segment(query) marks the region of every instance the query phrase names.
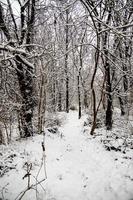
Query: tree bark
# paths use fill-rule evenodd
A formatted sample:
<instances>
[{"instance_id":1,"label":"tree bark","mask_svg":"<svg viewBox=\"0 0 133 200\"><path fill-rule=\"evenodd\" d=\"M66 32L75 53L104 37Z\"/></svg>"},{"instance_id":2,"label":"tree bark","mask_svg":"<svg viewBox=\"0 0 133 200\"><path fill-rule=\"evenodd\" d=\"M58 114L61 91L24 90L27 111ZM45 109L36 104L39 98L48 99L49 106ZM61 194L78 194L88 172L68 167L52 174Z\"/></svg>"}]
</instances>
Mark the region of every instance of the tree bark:
<instances>
[{"instance_id":1,"label":"tree bark","mask_svg":"<svg viewBox=\"0 0 133 200\"><path fill-rule=\"evenodd\" d=\"M81 100L80 87L80 75L77 76L78 86L78 100L79 108L78 117L80 120L81 116Z\"/></svg>"},{"instance_id":2,"label":"tree bark","mask_svg":"<svg viewBox=\"0 0 133 200\"><path fill-rule=\"evenodd\" d=\"M66 35L65 42L65 46L66 44L65 49L65 66L66 80L66 112L69 113L69 84L68 69L68 41L69 43L68 38L68 26L69 18L68 20L69 12L67 8L66 13L66 20L65 35Z\"/></svg>"},{"instance_id":3,"label":"tree bark","mask_svg":"<svg viewBox=\"0 0 133 200\"><path fill-rule=\"evenodd\" d=\"M20 91L22 98L22 104L20 112L21 120L21 136L24 137L28 137L33 135L33 128L32 124L33 112L34 105L33 92L33 75L32 70L28 69L26 66L24 67L19 58L20 57L16 55L17 74L19 85Z\"/></svg>"}]
</instances>

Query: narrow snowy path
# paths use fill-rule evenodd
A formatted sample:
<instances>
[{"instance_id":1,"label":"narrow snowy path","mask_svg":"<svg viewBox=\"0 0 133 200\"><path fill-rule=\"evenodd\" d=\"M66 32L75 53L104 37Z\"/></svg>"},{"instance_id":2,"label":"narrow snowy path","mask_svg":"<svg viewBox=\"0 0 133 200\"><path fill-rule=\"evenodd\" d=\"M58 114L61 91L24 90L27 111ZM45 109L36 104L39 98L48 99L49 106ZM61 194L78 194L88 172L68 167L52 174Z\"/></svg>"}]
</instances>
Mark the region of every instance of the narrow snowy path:
<instances>
[{"instance_id":1,"label":"narrow snowy path","mask_svg":"<svg viewBox=\"0 0 133 200\"><path fill-rule=\"evenodd\" d=\"M130 153L130 159L123 159L123 157L128 155L120 152L110 151L106 151L98 136L95 138L84 132L84 125L85 115L79 121L77 111L71 111L69 114L61 113L61 118L65 116L64 124L59 128L60 134L54 134L50 133L46 134L46 158L47 180L37 187L38 193L34 190L30 190L23 196L22 200L133 200L133 161L132 150ZM0 199L15 200L19 199L19 194L27 188L27 178L22 178L27 174L25 163L32 163L31 176L31 184L36 184L36 177L39 171L38 181L44 179L45 175L43 166L40 171L42 155L42 149L41 145L42 141L42 135L38 135L27 140L15 141L8 146L0 146L2 162L5 163L5 167L9 166L10 170L5 173L5 175L0 178ZM11 169L12 165L15 167Z\"/></svg>"},{"instance_id":2,"label":"narrow snowy path","mask_svg":"<svg viewBox=\"0 0 133 200\"><path fill-rule=\"evenodd\" d=\"M48 178L46 186L46 191L49 191L46 199L67 200L105 200L130 200L133 195L132 189L133 187L133 183L128 181L126 178L126 176L133 166L129 166L125 163L126 164L117 164L113 153L106 151L100 143L94 139L87 139L86 135L83 134L83 119L79 120L77 118L77 112L72 112L67 115L67 122L61 130L64 136L64 139L60 140L56 143L53 140L53 152L51 152L51 148L47 146L47 156L48 162L47 164ZM51 194L51 198L49 198L49 194Z\"/></svg>"}]
</instances>

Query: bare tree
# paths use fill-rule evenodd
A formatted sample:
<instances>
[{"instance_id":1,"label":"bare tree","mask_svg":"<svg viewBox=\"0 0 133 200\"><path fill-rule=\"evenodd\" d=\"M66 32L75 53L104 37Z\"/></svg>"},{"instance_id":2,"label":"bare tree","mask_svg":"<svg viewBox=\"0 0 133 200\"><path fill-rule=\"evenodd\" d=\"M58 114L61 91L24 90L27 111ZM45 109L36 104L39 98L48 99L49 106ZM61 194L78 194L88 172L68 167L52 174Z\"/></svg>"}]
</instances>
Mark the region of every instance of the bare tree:
<instances>
[{"instance_id":1,"label":"bare tree","mask_svg":"<svg viewBox=\"0 0 133 200\"><path fill-rule=\"evenodd\" d=\"M33 41L33 32L35 17L35 0L27 1L23 2L22 4L19 0L21 13L20 19L21 21L21 30L18 30L17 24L13 12L11 5L10 0L8 0L7 3L12 21L13 27L13 31L15 35L11 32L9 27L7 25L4 18L4 12L2 7L2 3L0 3L0 27L3 32L5 36L5 40L8 42L0 46L1 50L12 53L16 66L16 72L18 80L21 96L22 100L22 104L20 112L21 126L21 133L20 133L22 137L27 137L33 135L33 129L32 122L34 105L33 90L34 65L30 63L28 59L29 55L29 54L32 50L33 49L29 46ZM24 50L20 47L25 44L25 50Z\"/></svg>"}]
</instances>

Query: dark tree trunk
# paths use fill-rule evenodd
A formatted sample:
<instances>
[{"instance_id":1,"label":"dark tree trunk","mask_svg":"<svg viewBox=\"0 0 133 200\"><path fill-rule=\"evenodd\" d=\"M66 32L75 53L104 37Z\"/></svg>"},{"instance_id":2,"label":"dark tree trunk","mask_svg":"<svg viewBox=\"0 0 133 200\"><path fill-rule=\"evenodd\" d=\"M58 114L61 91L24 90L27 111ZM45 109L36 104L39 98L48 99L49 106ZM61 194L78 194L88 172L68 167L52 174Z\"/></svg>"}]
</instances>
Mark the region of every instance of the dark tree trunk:
<instances>
[{"instance_id":1,"label":"dark tree trunk","mask_svg":"<svg viewBox=\"0 0 133 200\"><path fill-rule=\"evenodd\" d=\"M25 63L23 59L27 60L25 52L24 55L22 52L22 55L16 52L15 53L15 60L17 68L16 71L18 79L19 86L22 99L22 105L20 109L20 123L21 121L20 133L22 137L28 137L32 135L33 135L33 128L32 124L33 112L34 105L33 88L33 68L29 63L27 64L28 59ZM29 53L32 49L30 45L33 41L33 37L34 33L33 31L35 19L35 0L27 1L27 3L22 6L21 7L21 28L20 39L19 37L17 27L10 2L11 1L7 0L8 3L10 15L15 28L15 34L16 38L15 39L18 43L17 42L17 47L21 44L23 44L25 38L25 40L27 45L26 49ZM4 20L4 16L2 7L0 2L0 26L8 42L9 43L7 44L14 48L15 44L13 42L9 42L13 39L14 42L13 34L10 34L10 29L6 27L6 24ZM24 26L27 22L26 33L24 33ZM27 9L25 13L25 10L28 6L28 11Z\"/></svg>"},{"instance_id":2,"label":"dark tree trunk","mask_svg":"<svg viewBox=\"0 0 133 200\"><path fill-rule=\"evenodd\" d=\"M66 112L69 113L69 78L67 76L66 81Z\"/></svg>"},{"instance_id":3,"label":"dark tree trunk","mask_svg":"<svg viewBox=\"0 0 133 200\"><path fill-rule=\"evenodd\" d=\"M60 113L62 110L62 96L61 92L59 92L59 96L58 99L59 97L58 102L58 109Z\"/></svg>"},{"instance_id":4,"label":"dark tree trunk","mask_svg":"<svg viewBox=\"0 0 133 200\"><path fill-rule=\"evenodd\" d=\"M22 98L22 104L20 112L21 120L21 131L22 137L28 137L33 135L33 128L32 124L33 112L34 105L33 88L33 82L32 71L30 69L24 68L23 64L20 62L19 57L20 56L16 56L17 73L20 90Z\"/></svg>"},{"instance_id":5,"label":"dark tree trunk","mask_svg":"<svg viewBox=\"0 0 133 200\"><path fill-rule=\"evenodd\" d=\"M56 109L56 84L54 79L53 81L54 81L53 86L52 90L53 88L52 93L52 98L53 110L55 113Z\"/></svg>"},{"instance_id":6,"label":"dark tree trunk","mask_svg":"<svg viewBox=\"0 0 133 200\"><path fill-rule=\"evenodd\" d=\"M44 74L41 75L40 86L39 97L38 112L38 132L39 134L43 132L43 128L45 119L44 116L45 116L46 102L46 95L45 82L46 78L45 80Z\"/></svg>"},{"instance_id":7,"label":"dark tree trunk","mask_svg":"<svg viewBox=\"0 0 133 200\"><path fill-rule=\"evenodd\" d=\"M66 80L66 112L69 113L69 84L68 69L68 25L69 19L68 18L69 12L67 8L66 13L66 23L65 32L66 36L65 41L66 39L65 44L66 46L65 51L66 49L65 56L65 66Z\"/></svg>"},{"instance_id":8,"label":"dark tree trunk","mask_svg":"<svg viewBox=\"0 0 133 200\"><path fill-rule=\"evenodd\" d=\"M99 53L100 45L100 38L97 32L97 47L95 53L95 66L91 82L92 98L93 104L92 102L93 108L93 121L90 133L90 135L93 135L94 133L94 131L96 127L97 114L96 107L96 95L94 87L94 83L97 71L99 59L100 51ZM98 22L98 27L100 31L100 26L101 26Z\"/></svg>"},{"instance_id":9,"label":"dark tree trunk","mask_svg":"<svg viewBox=\"0 0 133 200\"><path fill-rule=\"evenodd\" d=\"M120 96L120 89L118 83L118 78L116 74L115 75L116 71L115 66L113 69L112 78L112 82L114 78L114 80L116 84L116 89L114 88L117 92L118 93L118 97L117 95L119 102L121 111L121 115L125 115L125 105L124 107L125 102L122 96ZM114 63L116 62L116 58L119 57L120 57L122 61L123 58L121 50L122 52L122 48L118 37L117 35L114 40L114 44L113 48L115 49L113 58L112 59ZM118 51L117 49L118 47Z\"/></svg>"},{"instance_id":10,"label":"dark tree trunk","mask_svg":"<svg viewBox=\"0 0 133 200\"><path fill-rule=\"evenodd\" d=\"M0 124L0 145L5 143L4 136L3 135L2 126Z\"/></svg>"},{"instance_id":11,"label":"dark tree trunk","mask_svg":"<svg viewBox=\"0 0 133 200\"><path fill-rule=\"evenodd\" d=\"M108 94L107 99L107 103L106 116L106 126L107 130L111 130L112 128L112 113L113 115L112 108L112 95L110 94Z\"/></svg>"},{"instance_id":12,"label":"dark tree trunk","mask_svg":"<svg viewBox=\"0 0 133 200\"><path fill-rule=\"evenodd\" d=\"M106 31L104 35L103 36L103 47L105 59L104 60L104 66L105 70L106 82L107 101L106 116L105 123L107 130L111 130L112 128L112 117L113 113L112 108L113 104L113 100L111 92L112 92L111 76L110 67L109 56L108 47L108 43L109 35L110 33ZM111 19L112 7L112 2L109 7L109 9L106 23L109 24Z\"/></svg>"},{"instance_id":13,"label":"dark tree trunk","mask_svg":"<svg viewBox=\"0 0 133 200\"><path fill-rule=\"evenodd\" d=\"M78 117L80 120L81 116L81 100L80 87L80 76L78 74L77 78L78 84L78 100L79 108Z\"/></svg>"},{"instance_id":14,"label":"dark tree trunk","mask_svg":"<svg viewBox=\"0 0 133 200\"><path fill-rule=\"evenodd\" d=\"M86 110L89 106L88 105L88 101L87 92L88 91L84 90L84 106Z\"/></svg>"},{"instance_id":15,"label":"dark tree trunk","mask_svg":"<svg viewBox=\"0 0 133 200\"><path fill-rule=\"evenodd\" d=\"M125 105L122 98L120 96L118 97L120 105L121 113L122 116L125 115L125 108L124 110Z\"/></svg>"},{"instance_id":16,"label":"dark tree trunk","mask_svg":"<svg viewBox=\"0 0 133 200\"><path fill-rule=\"evenodd\" d=\"M20 112L21 120L21 130L22 137L29 137L33 135L33 127L32 123L33 117L34 101L33 88L33 68L29 66L24 65L19 55L16 55L17 74L19 83L20 91L22 98L22 104ZM33 37L34 33L33 31L34 27L35 15L35 0L31 0L31 5L29 2L27 3L28 9L27 18L28 16L27 27L26 44L29 44L29 46L27 46L27 50L28 52L32 51L32 47L30 47L30 45L33 41ZM23 35L23 30L24 22L25 18L23 14L24 10L21 10L21 25L22 31L21 36ZM23 43L24 36L23 38L21 37L21 43Z\"/></svg>"},{"instance_id":17,"label":"dark tree trunk","mask_svg":"<svg viewBox=\"0 0 133 200\"><path fill-rule=\"evenodd\" d=\"M124 91L125 93L126 95L126 93L128 89L128 81L127 72L128 70L126 65L127 61L127 58L125 58L125 63L122 63L122 69L124 74L123 77L123 85ZM119 44L119 54L121 59L123 60L124 58L124 56L122 52L122 48L123 48L122 44ZM124 105L126 105L123 107L126 107L127 101L127 96L125 95L125 97L123 100ZM126 54L128 53L124 53ZM124 55L126 56L128 55Z\"/></svg>"},{"instance_id":18,"label":"dark tree trunk","mask_svg":"<svg viewBox=\"0 0 133 200\"><path fill-rule=\"evenodd\" d=\"M110 65L108 59L108 50L106 50L105 53L106 56L105 61L105 65L106 81L106 85L107 97L107 101L106 116L106 122L105 122L107 130L111 130L112 128L112 118L113 110L112 112L113 101L111 92L112 92L111 78L109 77L111 76L110 71Z\"/></svg>"}]
</instances>

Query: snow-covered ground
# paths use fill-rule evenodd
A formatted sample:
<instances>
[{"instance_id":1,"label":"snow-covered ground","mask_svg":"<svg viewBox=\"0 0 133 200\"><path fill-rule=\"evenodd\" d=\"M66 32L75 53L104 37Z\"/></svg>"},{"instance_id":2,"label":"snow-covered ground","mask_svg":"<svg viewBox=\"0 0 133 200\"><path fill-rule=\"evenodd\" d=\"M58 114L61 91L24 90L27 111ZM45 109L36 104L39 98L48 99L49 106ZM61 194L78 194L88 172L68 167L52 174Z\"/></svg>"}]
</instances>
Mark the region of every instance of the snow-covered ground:
<instances>
[{"instance_id":1,"label":"snow-covered ground","mask_svg":"<svg viewBox=\"0 0 133 200\"><path fill-rule=\"evenodd\" d=\"M79 120L78 120L76 111L72 111L68 114L62 113L64 121L57 134L49 133L46 131L45 141L46 151L46 167L47 179L43 181L46 177L45 174L44 157L41 144L44 139L42 135L35 136L26 140L16 141L12 142L9 146L0 146L1 169L5 165L4 175L1 174L0 183L0 196L2 200L16 200L20 199L27 200L83 200L133 200L133 149L126 149L126 151L115 151L105 148L107 141L105 143L105 136L106 132L103 127L96 132L96 138L89 135L88 126L85 132L84 122L87 116L85 115ZM27 167L31 167L30 174L30 185L34 187L25 193L23 193L27 187L27 183L28 179L26 175ZM117 142L121 142L122 139L117 138Z\"/></svg>"}]
</instances>

